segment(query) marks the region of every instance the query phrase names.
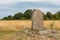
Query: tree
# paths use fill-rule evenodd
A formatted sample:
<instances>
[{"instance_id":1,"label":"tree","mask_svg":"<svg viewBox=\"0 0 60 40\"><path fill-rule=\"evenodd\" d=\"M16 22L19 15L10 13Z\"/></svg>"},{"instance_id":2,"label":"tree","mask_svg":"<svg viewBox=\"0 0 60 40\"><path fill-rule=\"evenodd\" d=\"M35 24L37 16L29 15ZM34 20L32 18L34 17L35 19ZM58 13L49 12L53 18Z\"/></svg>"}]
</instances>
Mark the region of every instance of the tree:
<instances>
[{"instance_id":1,"label":"tree","mask_svg":"<svg viewBox=\"0 0 60 40\"><path fill-rule=\"evenodd\" d=\"M51 12L48 12L46 13L47 19L52 20L52 16Z\"/></svg>"},{"instance_id":2,"label":"tree","mask_svg":"<svg viewBox=\"0 0 60 40\"><path fill-rule=\"evenodd\" d=\"M29 9L24 12L24 17L27 19L31 19L32 11L33 10Z\"/></svg>"},{"instance_id":3,"label":"tree","mask_svg":"<svg viewBox=\"0 0 60 40\"><path fill-rule=\"evenodd\" d=\"M53 14L53 20L57 20L56 15L57 14Z\"/></svg>"},{"instance_id":4,"label":"tree","mask_svg":"<svg viewBox=\"0 0 60 40\"><path fill-rule=\"evenodd\" d=\"M7 18L9 19L7 20L13 20L13 18L10 14Z\"/></svg>"},{"instance_id":5,"label":"tree","mask_svg":"<svg viewBox=\"0 0 60 40\"><path fill-rule=\"evenodd\" d=\"M60 20L60 12L59 10L56 14L57 21L58 20Z\"/></svg>"},{"instance_id":6,"label":"tree","mask_svg":"<svg viewBox=\"0 0 60 40\"><path fill-rule=\"evenodd\" d=\"M13 16L9 15L9 16L3 18L2 20L22 20L20 19L24 20L31 19L32 11L32 9L29 9L24 12L25 13L19 12L17 13ZM60 20L60 11L58 11L54 14L52 14L52 13L48 11L45 15L43 12L43 19L46 20Z\"/></svg>"},{"instance_id":7,"label":"tree","mask_svg":"<svg viewBox=\"0 0 60 40\"><path fill-rule=\"evenodd\" d=\"M8 18L9 17L5 17L1 20L7 20Z\"/></svg>"},{"instance_id":8,"label":"tree","mask_svg":"<svg viewBox=\"0 0 60 40\"><path fill-rule=\"evenodd\" d=\"M13 20L13 18L10 14L9 16L3 18L3 20Z\"/></svg>"},{"instance_id":9,"label":"tree","mask_svg":"<svg viewBox=\"0 0 60 40\"><path fill-rule=\"evenodd\" d=\"M46 20L47 20L47 18L46 14L43 13L43 19Z\"/></svg>"},{"instance_id":10,"label":"tree","mask_svg":"<svg viewBox=\"0 0 60 40\"><path fill-rule=\"evenodd\" d=\"M19 12L13 16L15 20L17 19L18 20L22 18L23 17L23 13Z\"/></svg>"}]
</instances>

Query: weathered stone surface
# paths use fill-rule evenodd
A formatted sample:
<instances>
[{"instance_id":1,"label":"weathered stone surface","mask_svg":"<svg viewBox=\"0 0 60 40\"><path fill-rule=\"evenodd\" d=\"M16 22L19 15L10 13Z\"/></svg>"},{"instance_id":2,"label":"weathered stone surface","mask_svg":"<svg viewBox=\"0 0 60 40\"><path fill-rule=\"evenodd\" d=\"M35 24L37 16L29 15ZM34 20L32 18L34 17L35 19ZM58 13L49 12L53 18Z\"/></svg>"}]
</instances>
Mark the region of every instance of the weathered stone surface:
<instances>
[{"instance_id":1,"label":"weathered stone surface","mask_svg":"<svg viewBox=\"0 0 60 40\"><path fill-rule=\"evenodd\" d=\"M32 29L35 30L43 30L43 12L39 10L35 9L34 9L32 13Z\"/></svg>"}]
</instances>

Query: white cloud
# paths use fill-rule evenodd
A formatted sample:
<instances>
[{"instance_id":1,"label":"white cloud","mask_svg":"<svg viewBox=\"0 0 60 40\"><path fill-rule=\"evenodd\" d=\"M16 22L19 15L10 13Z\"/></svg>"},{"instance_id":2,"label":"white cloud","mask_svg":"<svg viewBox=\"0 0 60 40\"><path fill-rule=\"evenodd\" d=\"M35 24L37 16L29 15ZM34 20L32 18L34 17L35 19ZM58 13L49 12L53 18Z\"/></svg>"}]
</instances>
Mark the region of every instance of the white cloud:
<instances>
[{"instance_id":1,"label":"white cloud","mask_svg":"<svg viewBox=\"0 0 60 40\"><path fill-rule=\"evenodd\" d=\"M42 0L0 0L0 4L9 4L17 2L33 2L44 1Z\"/></svg>"},{"instance_id":2,"label":"white cloud","mask_svg":"<svg viewBox=\"0 0 60 40\"><path fill-rule=\"evenodd\" d=\"M60 0L47 0L44 2L46 2L56 5L60 5Z\"/></svg>"},{"instance_id":3,"label":"white cloud","mask_svg":"<svg viewBox=\"0 0 60 40\"><path fill-rule=\"evenodd\" d=\"M0 4L9 4L17 2L46 2L51 3L56 5L60 5L60 0L0 0Z\"/></svg>"},{"instance_id":4,"label":"white cloud","mask_svg":"<svg viewBox=\"0 0 60 40\"><path fill-rule=\"evenodd\" d=\"M0 0L0 4L10 4L14 2L18 2L20 0Z\"/></svg>"}]
</instances>

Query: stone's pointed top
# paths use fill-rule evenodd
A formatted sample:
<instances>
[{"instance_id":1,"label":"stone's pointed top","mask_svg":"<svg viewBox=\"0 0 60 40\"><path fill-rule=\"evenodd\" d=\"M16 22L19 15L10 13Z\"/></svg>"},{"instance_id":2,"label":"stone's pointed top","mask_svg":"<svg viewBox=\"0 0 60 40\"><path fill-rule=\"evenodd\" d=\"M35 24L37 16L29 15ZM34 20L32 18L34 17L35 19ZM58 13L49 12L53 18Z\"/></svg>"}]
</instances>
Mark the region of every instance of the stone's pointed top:
<instances>
[{"instance_id":1,"label":"stone's pointed top","mask_svg":"<svg viewBox=\"0 0 60 40\"><path fill-rule=\"evenodd\" d=\"M42 12L43 13L41 10L37 9L33 9L33 12L36 11Z\"/></svg>"}]
</instances>

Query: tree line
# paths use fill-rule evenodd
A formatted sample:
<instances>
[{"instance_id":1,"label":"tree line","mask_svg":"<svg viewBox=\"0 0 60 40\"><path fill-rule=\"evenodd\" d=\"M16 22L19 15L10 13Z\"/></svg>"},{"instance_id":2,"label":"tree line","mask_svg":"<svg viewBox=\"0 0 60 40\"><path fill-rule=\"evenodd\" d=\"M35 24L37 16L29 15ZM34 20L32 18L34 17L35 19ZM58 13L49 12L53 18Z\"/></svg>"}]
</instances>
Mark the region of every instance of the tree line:
<instances>
[{"instance_id":1,"label":"tree line","mask_svg":"<svg viewBox=\"0 0 60 40\"><path fill-rule=\"evenodd\" d=\"M10 15L6 17L3 17L2 20L31 20L32 13L32 9L29 9L24 12L25 13L19 12L12 16ZM59 11L55 13L54 14L48 11L48 13L47 11L45 15L43 12L43 19L46 20L60 20L60 11Z\"/></svg>"}]
</instances>

